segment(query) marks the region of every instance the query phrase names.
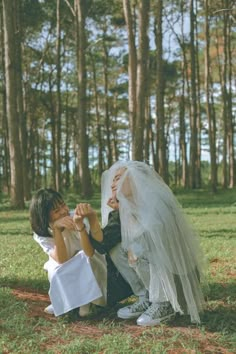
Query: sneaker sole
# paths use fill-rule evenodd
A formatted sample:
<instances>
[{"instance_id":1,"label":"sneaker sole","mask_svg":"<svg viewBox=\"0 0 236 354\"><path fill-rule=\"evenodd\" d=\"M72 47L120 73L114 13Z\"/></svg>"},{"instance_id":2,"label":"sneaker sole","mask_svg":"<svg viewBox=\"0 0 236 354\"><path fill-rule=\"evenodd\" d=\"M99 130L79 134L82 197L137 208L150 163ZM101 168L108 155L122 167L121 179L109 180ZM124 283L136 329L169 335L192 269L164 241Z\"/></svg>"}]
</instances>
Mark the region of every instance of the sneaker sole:
<instances>
[{"instance_id":1,"label":"sneaker sole","mask_svg":"<svg viewBox=\"0 0 236 354\"><path fill-rule=\"evenodd\" d=\"M168 322L168 321L173 319L175 318L175 314L172 314L161 318L157 320L153 320L152 322L146 323L139 323L137 320L137 325L142 326L153 326L158 325L164 322Z\"/></svg>"},{"instance_id":2,"label":"sneaker sole","mask_svg":"<svg viewBox=\"0 0 236 354\"><path fill-rule=\"evenodd\" d=\"M117 314L117 317L121 319L133 319L137 318L141 315L142 315L143 312L138 312L140 313L136 313L131 315L123 315Z\"/></svg>"}]
</instances>

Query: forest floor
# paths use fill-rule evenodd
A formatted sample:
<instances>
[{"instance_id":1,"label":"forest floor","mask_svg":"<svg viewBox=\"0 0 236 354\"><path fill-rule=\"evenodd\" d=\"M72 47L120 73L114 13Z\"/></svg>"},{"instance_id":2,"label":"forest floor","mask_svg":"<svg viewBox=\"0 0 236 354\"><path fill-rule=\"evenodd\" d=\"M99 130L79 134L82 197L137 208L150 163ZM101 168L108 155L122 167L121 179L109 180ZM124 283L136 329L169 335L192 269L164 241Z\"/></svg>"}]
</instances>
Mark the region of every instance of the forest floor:
<instances>
[{"instance_id":1,"label":"forest floor","mask_svg":"<svg viewBox=\"0 0 236 354\"><path fill-rule=\"evenodd\" d=\"M236 190L225 193L220 193L215 197L204 191L192 194L180 194L179 198L187 214L200 234L202 246L208 260L207 277L208 287L205 291L207 301L205 311L201 317L202 321L200 325L191 324L188 316L178 316L171 322L153 327L137 327L135 320L122 320L117 318L116 313L118 308L134 301L134 296L112 308L96 312L88 318L79 319L77 310L57 318L44 312L44 308L50 303L48 292L48 283L46 273L41 269L46 258L36 243L32 240L27 211L15 211L5 207L0 210L0 286L0 354L17 353L27 354L48 353L82 354L91 353L121 354L130 353L135 354L152 353L211 354L236 353L236 303L235 299L236 283L235 255L236 243L236 203Z\"/></svg>"},{"instance_id":2,"label":"forest floor","mask_svg":"<svg viewBox=\"0 0 236 354\"><path fill-rule=\"evenodd\" d=\"M79 318L74 311L67 315L63 316L59 319L44 312L44 308L50 303L48 294L40 293L32 289L22 288L12 289L12 295L18 300L27 303L27 314L29 321L34 320L44 319L52 325L61 321L70 333L68 339L62 338L59 330L57 336L54 331L53 340L51 336L40 345L40 352L67 353L118 353L166 353L173 354L196 353L213 354L234 353L233 343L227 342L227 340L221 342L219 332L212 330L211 326L196 326L189 323L189 318L180 316L170 323L151 328L137 326L134 320L121 320L117 318L116 313L117 307L92 315L88 318ZM128 351L119 350L119 339L116 343L117 347L112 346L99 350L91 351L85 347L67 351L66 348L67 343L71 343L71 338L80 336L83 341L99 341L105 336L114 336L114 331L124 333L130 337L130 343ZM221 299L221 311L227 312L232 310L231 306ZM229 324L223 329L229 333L235 330L233 322L233 318L229 319ZM36 332L45 331L45 337L48 326L44 327L37 326ZM209 307L207 316L212 316L212 322L214 322L214 314ZM159 346L155 346L148 344L149 337L151 342L155 341L159 342ZM140 352L140 341L142 338L145 343ZM3 349L1 353L6 354L11 352ZM98 326L105 322L106 328ZM222 288L226 289L227 284L221 284ZM213 269L217 268L214 263ZM62 351L58 348L63 347Z\"/></svg>"}]
</instances>

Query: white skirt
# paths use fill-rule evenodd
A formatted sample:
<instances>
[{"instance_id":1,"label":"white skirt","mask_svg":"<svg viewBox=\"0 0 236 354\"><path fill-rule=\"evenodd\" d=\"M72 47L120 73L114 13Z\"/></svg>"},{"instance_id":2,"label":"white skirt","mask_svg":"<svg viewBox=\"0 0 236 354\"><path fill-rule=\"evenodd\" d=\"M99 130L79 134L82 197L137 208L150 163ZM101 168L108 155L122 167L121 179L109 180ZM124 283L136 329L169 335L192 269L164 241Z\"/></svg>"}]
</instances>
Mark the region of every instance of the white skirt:
<instances>
[{"instance_id":1,"label":"white skirt","mask_svg":"<svg viewBox=\"0 0 236 354\"><path fill-rule=\"evenodd\" d=\"M78 307L85 305L91 302L96 302L96 304L105 305L106 301L99 286L92 269L89 258L85 255L83 251L79 251L76 255L66 262L61 265L55 265L56 262L47 261L46 267L50 280L49 296L53 307L55 316L58 316Z\"/></svg>"}]
</instances>

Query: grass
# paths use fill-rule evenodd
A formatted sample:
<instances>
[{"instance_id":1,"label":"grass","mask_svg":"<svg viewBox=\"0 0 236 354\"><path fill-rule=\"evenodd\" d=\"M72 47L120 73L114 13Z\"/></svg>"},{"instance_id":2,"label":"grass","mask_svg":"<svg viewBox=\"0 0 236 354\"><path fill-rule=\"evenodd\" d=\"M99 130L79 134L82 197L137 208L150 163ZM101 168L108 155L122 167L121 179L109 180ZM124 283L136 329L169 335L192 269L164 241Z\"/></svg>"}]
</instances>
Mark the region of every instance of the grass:
<instances>
[{"instance_id":1,"label":"grass","mask_svg":"<svg viewBox=\"0 0 236 354\"><path fill-rule=\"evenodd\" d=\"M236 284L235 279L236 190L220 191L215 195L210 192L204 190L191 192L176 191L176 195L186 213L201 237L201 242L208 261L207 277L208 285L206 310L202 317L202 323L198 326L190 324L188 317L182 316L176 318L174 322L150 328L141 328L136 325L134 320L120 320L116 318L116 312L119 305L103 313L99 313L92 318L84 320L77 319L75 312L56 318L45 314L43 310L49 302L47 293L49 285L46 274L43 270L43 265L47 258L32 239L27 210L23 211L11 210L6 200L0 207L0 286L0 353L34 353L104 353L108 354L141 353L234 353L236 345L236 304L235 300ZM68 194L67 201L71 208L76 204L76 197ZM99 194L90 202L99 211ZM130 298L127 303L134 300Z\"/></svg>"}]
</instances>

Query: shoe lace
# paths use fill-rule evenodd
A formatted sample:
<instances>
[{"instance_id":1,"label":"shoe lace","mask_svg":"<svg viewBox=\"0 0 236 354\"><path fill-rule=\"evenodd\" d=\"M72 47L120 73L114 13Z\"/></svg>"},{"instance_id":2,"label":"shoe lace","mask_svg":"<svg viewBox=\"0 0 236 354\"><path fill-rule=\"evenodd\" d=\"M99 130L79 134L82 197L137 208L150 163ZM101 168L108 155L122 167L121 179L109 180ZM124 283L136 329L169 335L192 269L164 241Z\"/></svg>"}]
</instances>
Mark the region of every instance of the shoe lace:
<instances>
[{"instance_id":1,"label":"shoe lace","mask_svg":"<svg viewBox=\"0 0 236 354\"><path fill-rule=\"evenodd\" d=\"M172 308L170 304L168 303L153 303L145 312L145 314L151 317L152 317L155 315L161 316L160 317L164 315L168 315L172 310Z\"/></svg>"},{"instance_id":2,"label":"shoe lace","mask_svg":"<svg viewBox=\"0 0 236 354\"><path fill-rule=\"evenodd\" d=\"M152 304L152 305L148 307L148 308L145 312L145 314L151 317L155 314L159 312L159 305L157 304Z\"/></svg>"},{"instance_id":3,"label":"shoe lace","mask_svg":"<svg viewBox=\"0 0 236 354\"><path fill-rule=\"evenodd\" d=\"M131 304L132 311L141 310L146 310L149 304L147 301L137 301L139 302L135 302L132 306Z\"/></svg>"}]
</instances>

